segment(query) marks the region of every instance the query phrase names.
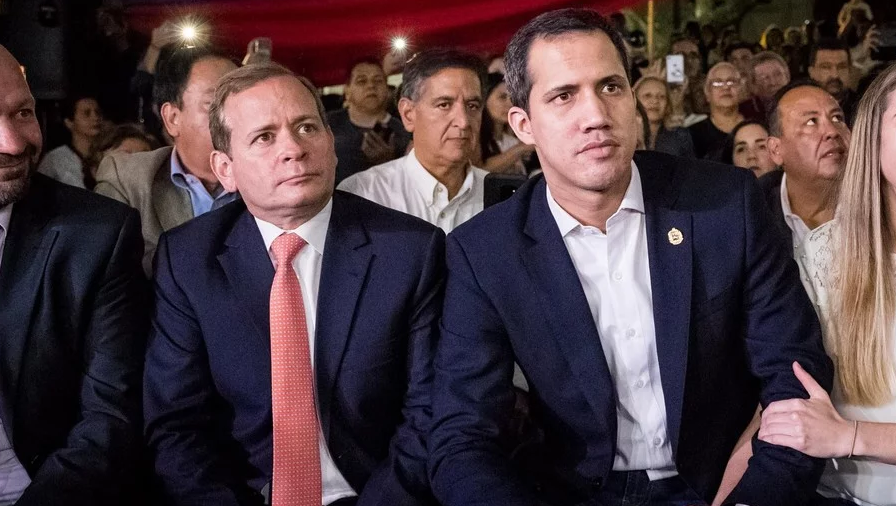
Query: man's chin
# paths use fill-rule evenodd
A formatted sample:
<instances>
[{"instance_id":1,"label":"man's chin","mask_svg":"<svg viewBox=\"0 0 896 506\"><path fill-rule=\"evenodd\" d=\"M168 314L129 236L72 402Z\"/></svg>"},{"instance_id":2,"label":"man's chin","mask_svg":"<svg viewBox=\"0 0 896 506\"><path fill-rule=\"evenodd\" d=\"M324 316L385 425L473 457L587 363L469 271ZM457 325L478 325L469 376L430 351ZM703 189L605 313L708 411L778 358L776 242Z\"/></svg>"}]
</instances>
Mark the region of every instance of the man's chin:
<instances>
[{"instance_id":1,"label":"man's chin","mask_svg":"<svg viewBox=\"0 0 896 506\"><path fill-rule=\"evenodd\" d=\"M27 192L30 185L30 177L24 177L20 179L9 181L0 182L0 208L4 207L10 204L17 202L22 199Z\"/></svg>"}]
</instances>

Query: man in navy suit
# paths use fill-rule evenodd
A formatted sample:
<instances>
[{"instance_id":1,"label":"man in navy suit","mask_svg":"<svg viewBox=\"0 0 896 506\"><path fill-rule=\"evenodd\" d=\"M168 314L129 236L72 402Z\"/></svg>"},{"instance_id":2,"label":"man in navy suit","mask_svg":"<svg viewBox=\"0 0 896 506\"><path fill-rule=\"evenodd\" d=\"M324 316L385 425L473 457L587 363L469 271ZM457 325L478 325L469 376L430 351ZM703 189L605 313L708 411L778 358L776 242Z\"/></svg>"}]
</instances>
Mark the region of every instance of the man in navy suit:
<instances>
[{"instance_id":1,"label":"man in navy suit","mask_svg":"<svg viewBox=\"0 0 896 506\"><path fill-rule=\"evenodd\" d=\"M239 191L243 199L163 235L156 258L156 306L145 371L146 431L164 504L248 505L269 502L290 506L301 504L415 505L429 502L425 442L429 430L432 366L443 287L444 233L423 221L333 189L336 162L333 137L314 86L279 65L265 64L240 68L221 79L210 111L214 170L227 191ZM282 269L293 284L298 277L307 336L290 344L307 348L305 363L280 362L271 355L283 345L279 337L283 310L273 296L272 282ZM297 397L284 397L279 385L285 368L312 368L314 396L307 403ZM284 448L296 434L294 416L278 429L279 410L299 408L298 415L315 415L311 444ZM306 243L292 262L278 260L277 241L294 234ZM315 462L303 462L301 469L319 469L319 477L290 466L278 467L277 458L291 459L311 446Z\"/></svg>"},{"instance_id":2,"label":"man in navy suit","mask_svg":"<svg viewBox=\"0 0 896 506\"><path fill-rule=\"evenodd\" d=\"M453 232L447 240L448 276L437 360L430 445L430 476L435 496L446 506L495 505L689 505L709 503L716 494L729 455L758 405L806 394L790 370L796 359L831 387L831 364L823 351L817 318L800 284L796 268L751 175L738 169L648 152L635 154L636 112L623 42L607 22L592 10L568 9L542 14L515 34L506 54L507 80L514 105L508 117L519 139L535 146L544 171L507 201L488 210ZM759 506L804 504L814 491L823 463L791 450L755 441L749 468L726 502ZM504 443L513 406L512 373L515 360L530 383L530 411L542 437L510 453Z\"/></svg>"}]
</instances>

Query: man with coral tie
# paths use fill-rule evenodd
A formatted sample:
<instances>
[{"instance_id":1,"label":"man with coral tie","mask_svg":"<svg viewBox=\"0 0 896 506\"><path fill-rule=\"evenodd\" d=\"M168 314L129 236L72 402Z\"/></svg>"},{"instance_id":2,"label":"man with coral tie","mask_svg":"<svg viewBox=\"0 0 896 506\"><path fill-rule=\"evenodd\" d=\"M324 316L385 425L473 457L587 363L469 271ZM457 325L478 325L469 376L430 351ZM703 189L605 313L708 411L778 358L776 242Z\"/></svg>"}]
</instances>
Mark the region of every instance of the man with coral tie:
<instances>
[{"instance_id":1,"label":"man with coral tie","mask_svg":"<svg viewBox=\"0 0 896 506\"><path fill-rule=\"evenodd\" d=\"M162 501L167 504L311 506L330 505L423 505L431 502L426 474L425 438L429 429L433 352L442 297L444 233L426 222L333 189L336 161L333 138L317 92L308 81L275 64L257 64L237 69L221 79L209 114L215 150L211 159L217 177L228 191L239 191L243 199L162 235L156 257L156 307L145 372L146 431Z\"/></svg>"}]
</instances>

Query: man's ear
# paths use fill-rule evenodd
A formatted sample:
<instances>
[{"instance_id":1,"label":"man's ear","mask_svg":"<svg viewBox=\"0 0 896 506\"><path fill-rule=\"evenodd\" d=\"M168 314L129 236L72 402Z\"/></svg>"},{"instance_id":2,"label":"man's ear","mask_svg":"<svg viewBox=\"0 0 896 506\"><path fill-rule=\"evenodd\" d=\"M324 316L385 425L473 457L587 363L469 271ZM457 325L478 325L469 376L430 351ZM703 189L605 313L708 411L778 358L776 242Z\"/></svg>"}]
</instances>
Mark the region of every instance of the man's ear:
<instances>
[{"instance_id":1,"label":"man's ear","mask_svg":"<svg viewBox=\"0 0 896 506\"><path fill-rule=\"evenodd\" d=\"M210 165L215 175L227 192L232 193L238 190L235 178L234 177L232 167L232 160L229 155L221 151L215 150L210 154Z\"/></svg>"},{"instance_id":2,"label":"man's ear","mask_svg":"<svg viewBox=\"0 0 896 506\"><path fill-rule=\"evenodd\" d=\"M63 121L63 122L65 126L70 132L73 131L74 125L74 124L73 120L66 118Z\"/></svg>"},{"instance_id":3,"label":"man's ear","mask_svg":"<svg viewBox=\"0 0 896 506\"><path fill-rule=\"evenodd\" d=\"M406 97L402 97L397 104L399 114L406 131L413 134L416 118L416 112L415 103Z\"/></svg>"},{"instance_id":4,"label":"man's ear","mask_svg":"<svg viewBox=\"0 0 896 506\"><path fill-rule=\"evenodd\" d=\"M177 138L179 135L180 119L180 109L175 105L170 102L165 102L160 109L160 115L163 121L163 123L167 132L172 138Z\"/></svg>"},{"instance_id":5,"label":"man's ear","mask_svg":"<svg viewBox=\"0 0 896 506\"><path fill-rule=\"evenodd\" d=\"M531 128L531 124L528 113L520 107L515 106L510 108L508 115L508 122L519 140L528 145L535 145L535 140Z\"/></svg>"},{"instance_id":6,"label":"man's ear","mask_svg":"<svg viewBox=\"0 0 896 506\"><path fill-rule=\"evenodd\" d=\"M783 162L783 151L781 139L777 137L773 136L769 136L766 142L767 148L770 156L773 162L778 166L782 166Z\"/></svg>"}]
</instances>

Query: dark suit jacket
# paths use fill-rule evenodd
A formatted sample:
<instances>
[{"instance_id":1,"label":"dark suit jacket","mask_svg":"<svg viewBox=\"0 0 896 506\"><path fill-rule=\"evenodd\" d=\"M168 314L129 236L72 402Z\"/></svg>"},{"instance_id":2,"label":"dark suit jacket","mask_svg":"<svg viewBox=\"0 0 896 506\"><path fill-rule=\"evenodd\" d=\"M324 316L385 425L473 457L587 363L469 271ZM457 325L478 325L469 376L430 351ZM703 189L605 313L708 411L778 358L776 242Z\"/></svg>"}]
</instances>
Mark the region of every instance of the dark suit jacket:
<instances>
[{"instance_id":1,"label":"dark suit jacket","mask_svg":"<svg viewBox=\"0 0 896 506\"><path fill-rule=\"evenodd\" d=\"M655 146L652 150L678 156L690 158L696 158L695 150L692 138L689 132L686 128L676 128L670 129L662 128L658 131Z\"/></svg>"},{"instance_id":2,"label":"dark suit jacket","mask_svg":"<svg viewBox=\"0 0 896 506\"><path fill-rule=\"evenodd\" d=\"M793 235L791 230L785 220L781 200L781 186L784 174L784 170L778 169L761 176L757 181L761 191L773 215L773 226L777 228L778 232L785 237L788 244L793 248Z\"/></svg>"},{"instance_id":3,"label":"dark suit jacket","mask_svg":"<svg viewBox=\"0 0 896 506\"><path fill-rule=\"evenodd\" d=\"M447 240L448 275L434 390L434 430L430 440L430 473L435 496L447 506L480 505L591 504L613 465L617 437L615 388L581 283L546 201L546 183L542 177L531 180L510 199L487 210L454 231ZM736 168L640 151L635 158L642 179L657 349L666 409L668 434L678 471L684 480L707 501L712 500L733 447L760 403L808 396L794 376L790 364L799 359L827 389L832 385L832 368L822 346L819 323L800 282L796 266L778 234L750 173ZM766 506L803 504L815 488L823 463L794 451L754 441L754 456L743 479L730 498L740 503ZM516 359L530 384L530 413L544 431L544 441L522 465L511 464L499 443L512 409L512 368ZM677 227L685 241L673 246L667 235Z\"/></svg>"},{"instance_id":4,"label":"dark suit jacket","mask_svg":"<svg viewBox=\"0 0 896 506\"><path fill-rule=\"evenodd\" d=\"M161 237L156 260L156 308L147 357L145 380L146 433L167 505L211 505L260 504L259 490L272 479L272 431L270 357L269 296L274 270L255 221L240 201L198 218ZM321 427L336 465L359 496L359 505L413 505L428 500L425 439L429 429L432 365L443 286L444 234L433 225L340 191L335 193L322 264L316 324L315 368Z\"/></svg>"},{"instance_id":5,"label":"dark suit jacket","mask_svg":"<svg viewBox=\"0 0 896 506\"><path fill-rule=\"evenodd\" d=\"M16 454L33 481L17 505L133 504L134 498L125 494L134 480L141 442L140 389L148 315L141 264L142 248L139 219L135 210L106 198L56 182L36 173L25 198L14 204L0 271L0 416Z\"/></svg>"}]
</instances>

